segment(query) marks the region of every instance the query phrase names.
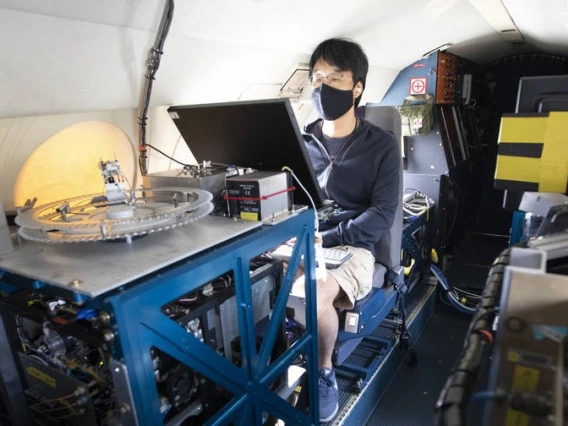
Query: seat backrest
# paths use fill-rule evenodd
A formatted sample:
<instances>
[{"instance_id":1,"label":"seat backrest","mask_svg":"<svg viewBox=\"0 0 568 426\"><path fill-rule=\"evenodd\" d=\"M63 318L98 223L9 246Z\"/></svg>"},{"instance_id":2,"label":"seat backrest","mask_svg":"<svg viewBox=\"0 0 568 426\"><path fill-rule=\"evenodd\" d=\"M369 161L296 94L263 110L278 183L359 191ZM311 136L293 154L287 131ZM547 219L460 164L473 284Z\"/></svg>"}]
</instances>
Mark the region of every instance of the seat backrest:
<instances>
[{"instance_id":1,"label":"seat backrest","mask_svg":"<svg viewBox=\"0 0 568 426\"><path fill-rule=\"evenodd\" d=\"M389 231L384 233L376 245L376 262L388 268L393 268L400 265L403 222L402 198L403 192L402 165L401 145L402 137L401 132L402 128L400 112L394 107L388 106L366 106L364 109L364 119L384 130L392 132L398 142L399 156L401 164L400 170L398 203L393 225ZM374 283L375 288L382 286L382 283Z\"/></svg>"}]
</instances>

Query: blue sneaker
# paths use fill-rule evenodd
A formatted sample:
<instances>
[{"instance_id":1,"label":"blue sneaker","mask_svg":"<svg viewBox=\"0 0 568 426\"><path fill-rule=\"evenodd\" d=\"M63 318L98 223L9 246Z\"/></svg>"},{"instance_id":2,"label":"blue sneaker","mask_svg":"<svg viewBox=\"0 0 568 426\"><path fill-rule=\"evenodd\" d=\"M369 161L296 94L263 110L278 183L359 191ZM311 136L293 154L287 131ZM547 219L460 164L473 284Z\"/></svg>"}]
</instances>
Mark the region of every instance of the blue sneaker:
<instances>
[{"instance_id":1,"label":"blue sneaker","mask_svg":"<svg viewBox=\"0 0 568 426\"><path fill-rule=\"evenodd\" d=\"M328 422L334 418L338 410L338 388L334 371L326 368L319 369L319 412L320 422Z\"/></svg>"}]
</instances>

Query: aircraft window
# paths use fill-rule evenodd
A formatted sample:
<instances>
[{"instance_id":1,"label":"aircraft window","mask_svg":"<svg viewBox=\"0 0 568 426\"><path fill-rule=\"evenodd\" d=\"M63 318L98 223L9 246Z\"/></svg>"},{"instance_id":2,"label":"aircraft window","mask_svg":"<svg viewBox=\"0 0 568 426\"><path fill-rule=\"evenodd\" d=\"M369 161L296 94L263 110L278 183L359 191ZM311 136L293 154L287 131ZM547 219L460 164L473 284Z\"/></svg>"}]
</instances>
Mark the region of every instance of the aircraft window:
<instances>
[{"instance_id":1,"label":"aircraft window","mask_svg":"<svg viewBox=\"0 0 568 426\"><path fill-rule=\"evenodd\" d=\"M306 92L310 96L309 79L309 68L297 68L282 87L280 91L280 98L284 97L292 99L300 100L305 97Z\"/></svg>"}]
</instances>

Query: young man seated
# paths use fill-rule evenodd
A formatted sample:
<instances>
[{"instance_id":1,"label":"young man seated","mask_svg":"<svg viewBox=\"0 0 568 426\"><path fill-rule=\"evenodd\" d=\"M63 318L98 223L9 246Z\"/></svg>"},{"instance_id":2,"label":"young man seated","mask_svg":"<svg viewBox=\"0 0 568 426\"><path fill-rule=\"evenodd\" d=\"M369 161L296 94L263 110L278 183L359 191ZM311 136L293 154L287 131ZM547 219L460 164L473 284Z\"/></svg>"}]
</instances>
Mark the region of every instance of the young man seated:
<instances>
[{"instance_id":1,"label":"young man seated","mask_svg":"<svg viewBox=\"0 0 568 426\"><path fill-rule=\"evenodd\" d=\"M342 246L354 255L339 267L317 275L317 305L319 369L319 405L321 422L330 421L338 412L338 390L332 363L332 353L338 333L338 317L335 308L351 309L356 301L366 296L371 291L375 261L375 245L383 233L389 230L392 225L398 202L400 163L397 142L392 134L356 117L355 110L359 103L364 90L369 65L367 57L359 44L345 39L329 39L317 46L310 59L310 76L313 104L320 118L305 127L305 144L320 185L327 198L334 201L341 209L320 226L321 234L316 235L316 242L326 247ZM304 278L299 278L296 283L302 286Z\"/></svg>"}]
</instances>

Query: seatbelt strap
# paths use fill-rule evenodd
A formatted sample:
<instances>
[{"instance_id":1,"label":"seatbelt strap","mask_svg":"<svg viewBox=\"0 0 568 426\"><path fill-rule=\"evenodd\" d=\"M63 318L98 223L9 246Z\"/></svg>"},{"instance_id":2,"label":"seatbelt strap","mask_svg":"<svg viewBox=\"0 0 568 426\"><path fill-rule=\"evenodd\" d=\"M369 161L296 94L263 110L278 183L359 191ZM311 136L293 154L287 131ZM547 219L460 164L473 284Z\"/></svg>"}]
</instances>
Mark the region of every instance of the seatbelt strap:
<instances>
[{"instance_id":1,"label":"seatbelt strap","mask_svg":"<svg viewBox=\"0 0 568 426\"><path fill-rule=\"evenodd\" d=\"M404 299L405 301L405 294L400 292L398 294L399 309L401 313L401 328L399 338L399 347L406 352L409 348L409 340L410 336L408 332L406 321L406 313Z\"/></svg>"}]
</instances>

